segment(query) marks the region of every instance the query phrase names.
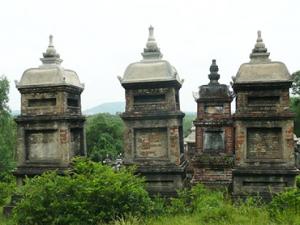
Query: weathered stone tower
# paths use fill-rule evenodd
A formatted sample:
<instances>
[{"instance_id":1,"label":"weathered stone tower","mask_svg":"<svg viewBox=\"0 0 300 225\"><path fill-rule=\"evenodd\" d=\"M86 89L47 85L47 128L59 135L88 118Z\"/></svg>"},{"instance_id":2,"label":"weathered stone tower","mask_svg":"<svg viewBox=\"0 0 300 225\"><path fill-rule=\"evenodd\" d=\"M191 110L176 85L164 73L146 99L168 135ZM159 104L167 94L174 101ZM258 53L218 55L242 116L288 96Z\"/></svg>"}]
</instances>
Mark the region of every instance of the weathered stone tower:
<instances>
[{"instance_id":1,"label":"weathered stone tower","mask_svg":"<svg viewBox=\"0 0 300 225\"><path fill-rule=\"evenodd\" d=\"M196 150L194 155L191 160L191 165L194 170L193 183L200 182L209 187L227 187L232 181L232 177L234 142L234 136L233 121L231 115L231 104L233 97L227 85L218 83L220 76L218 73L218 67L215 60L212 60L212 64L210 67L210 73L208 76L210 80L209 85L203 85L199 87L199 92L193 94L197 103L197 117L194 123L196 130Z\"/></svg>"},{"instance_id":2,"label":"weathered stone tower","mask_svg":"<svg viewBox=\"0 0 300 225\"><path fill-rule=\"evenodd\" d=\"M20 82L16 82L16 86L21 94L21 115L16 118L17 126L17 168L15 172L19 185L24 176L31 176L38 175L45 171L54 169L61 172L68 167L72 157L78 155L85 155L85 146L84 123L85 119L81 113L81 106L80 95L84 88L80 81L75 71L65 69L60 65L62 61L55 49L52 42L52 36L50 36L50 42L48 47L41 60L43 64L39 67L26 70L23 74Z\"/></svg>"},{"instance_id":3,"label":"weathered stone tower","mask_svg":"<svg viewBox=\"0 0 300 225\"><path fill-rule=\"evenodd\" d=\"M182 83L174 67L168 61L162 60L162 55L153 36L153 27L150 27L148 41L143 53L142 52L143 60L129 65L126 70L123 78L119 78L122 85L126 91L126 110L121 116L125 124L124 149L125 156L124 163L128 165L134 164L138 166L138 172L146 177L149 193L154 194L159 193L163 195L174 195L176 189L182 188L185 177L185 172L186 162L184 158L184 153L182 125L182 119L185 115L180 110L179 93Z\"/></svg>"},{"instance_id":4,"label":"weathered stone tower","mask_svg":"<svg viewBox=\"0 0 300 225\"><path fill-rule=\"evenodd\" d=\"M295 166L294 151L293 128L293 115L289 108L289 89L292 83L291 77L285 65L280 62L272 62L269 58L269 54L262 40L260 31L254 48L250 56L250 62L241 65L235 78L233 78L233 88L236 94L236 112L234 116L235 120L235 151L236 157L235 164L235 168L233 172L233 197L243 197L251 195L259 195L266 199L270 198L270 193L282 191L286 187L291 187L295 185L295 177L298 172Z\"/></svg>"}]
</instances>

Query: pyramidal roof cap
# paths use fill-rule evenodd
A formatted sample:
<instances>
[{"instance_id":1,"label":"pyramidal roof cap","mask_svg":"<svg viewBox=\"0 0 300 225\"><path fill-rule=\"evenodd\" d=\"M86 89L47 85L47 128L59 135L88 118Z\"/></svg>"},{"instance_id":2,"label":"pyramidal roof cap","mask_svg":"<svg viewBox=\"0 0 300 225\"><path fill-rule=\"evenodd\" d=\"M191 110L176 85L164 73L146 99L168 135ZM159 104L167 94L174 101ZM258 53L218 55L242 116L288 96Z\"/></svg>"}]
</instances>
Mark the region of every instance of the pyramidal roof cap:
<instances>
[{"instance_id":1,"label":"pyramidal roof cap","mask_svg":"<svg viewBox=\"0 0 300 225\"><path fill-rule=\"evenodd\" d=\"M122 84L152 82L156 82L175 81L181 85L182 85L183 81L184 80L180 80L179 76L175 68L167 61L162 59L162 55L154 37L154 28L150 25L149 30L148 39L146 45L142 54L143 58L141 61L132 63L127 67L123 76L124 77L117 77Z\"/></svg>"},{"instance_id":2,"label":"pyramidal roof cap","mask_svg":"<svg viewBox=\"0 0 300 225\"><path fill-rule=\"evenodd\" d=\"M21 78L20 82L16 81L17 88L25 88L33 86L41 86L39 87L45 86L70 85L75 86L81 89L84 89L84 84L80 83L79 77L75 71L63 68L61 65L62 60L54 47L53 42L53 37L51 34L49 37L49 44L47 49L43 54L43 58L39 59L44 63L37 68L32 68L25 70Z\"/></svg>"},{"instance_id":3,"label":"pyramidal roof cap","mask_svg":"<svg viewBox=\"0 0 300 225\"><path fill-rule=\"evenodd\" d=\"M287 68L285 64L281 62L275 61L271 61L269 58L270 53L268 52L266 47L261 36L261 31L257 31L257 38L255 46L250 55L250 62L242 64L239 69L237 73L236 77L233 77L233 85L240 83L268 83L291 82L292 80Z\"/></svg>"}]
</instances>

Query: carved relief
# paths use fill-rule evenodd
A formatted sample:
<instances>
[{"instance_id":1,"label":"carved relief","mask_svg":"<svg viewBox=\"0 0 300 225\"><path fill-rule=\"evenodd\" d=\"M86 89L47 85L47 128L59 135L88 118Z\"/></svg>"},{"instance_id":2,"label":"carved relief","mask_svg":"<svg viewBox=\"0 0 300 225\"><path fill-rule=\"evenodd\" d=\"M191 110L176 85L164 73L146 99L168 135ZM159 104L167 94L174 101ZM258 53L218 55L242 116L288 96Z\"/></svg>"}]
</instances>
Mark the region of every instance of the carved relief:
<instances>
[{"instance_id":1,"label":"carved relief","mask_svg":"<svg viewBox=\"0 0 300 225\"><path fill-rule=\"evenodd\" d=\"M156 128L150 129L136 129L135 132L135 151L136 157L148 157L163 158L167 157L167 129L163 128Z\"/></svg>"},{"instance_id":2,"label":"carved relief","mask_svg":"<svg viewBox=\"0 0 300 225\"><path fill-rule=\"evenodd\" d=\"M168 88L150 88L146 89L143 89L133 90L133 95L155 95L166 94L168 92Z\"/></svg>"},{"instance_id":3,"label":"carved relief","mask_svg":"<svg viewBox=\"0 0 300 225\"><path fill-rule=\"evenodd\" d=\"M221 130L209 130L204 132L204 151L220 151L224 150L225 147L224 142L224 132Z\"/></svg>"},{"instance_id":4,"label":"carved relief","mask_svg":"<svg viewBox=\"0 0 300 225\"><path fill-rule=\"evenodd\" d=\"M206 105L205 108L205 113L212 114L219 113L223 113L224 109L223 105Z\"/></svg>"},{"instance_id":5,"label":"carved relief","mask_svg":"<svg viewBox=\"0 0 300 225\"><path fill-rule=\"evenodd\" d=\"M278 159L282 158L282 133L281 128L248 128L247 131L247 158L250 159Z\"/></svg>"},{"instance_id":6,"label":"carved relief","mask_svg":"<svg viewBox=\"0 0 300 225\"><path fill-rule=\"evenodd\" d=\"M54 130L42 130L40 131L26 131L26 160L33 161L48 161L50 162L54 160L59 160L61 157L59 151L57 140L57 132Z\"/></svg>"}]
</instances>

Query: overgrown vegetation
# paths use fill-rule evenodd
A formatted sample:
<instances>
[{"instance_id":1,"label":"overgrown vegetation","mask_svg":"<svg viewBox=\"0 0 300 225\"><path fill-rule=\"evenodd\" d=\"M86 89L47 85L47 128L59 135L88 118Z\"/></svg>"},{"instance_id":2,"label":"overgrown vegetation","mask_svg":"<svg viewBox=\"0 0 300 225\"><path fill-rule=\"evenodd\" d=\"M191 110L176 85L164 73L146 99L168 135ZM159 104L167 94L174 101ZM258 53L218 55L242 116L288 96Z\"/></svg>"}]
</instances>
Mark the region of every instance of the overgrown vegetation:
<instances>
[{"instance_id":1,"label":"overgrown vegetation","mask_svg":"<svg viewBox=\"0 0 300 225\"><path fill-rule=\"evenodd\" d=\"M10 197L13 193L16 187L16 184L14 176L9 172L4 172L0 173L0 206L6 204Z\"/></svg>"},{"instance_id":2,"label":"overgrown vegetation","mask_svg":"<svg viewBox=\"0 0 300 225\"><path fill-rule=\"evenodd\" d=\"M110 167L81 158L74 159L74 161L72 169L63 176L57 175L57 172L48 172L38 177L30 179L26 179L25 184L18 190L18 194L22 199L17 205L14 211L14 218L17 224L28 225L45 225L49 224L66 225L72 224L73 225L93 225L111 221L114 219L119 218L128 214L135 216L143 216L148 214L150 209L151 201L145 189L142 178L133 175L131 170L127 170L123 169L117 172Z\"/></svg>"},{"instance_id":3,"label":"overgrown vegetation","mask_svg":"<svg viewBox=\"0 0 300 225\"><path fill-rule=\"evenodd\" d=\"M275 196L272 202L268 204L265 204L258 199L254 199L250 198L244 202L242 201L235 203L232 202L230 197L226 192L216 191L210 191L206 189L201 185L197 185L190 190L185 190L179 193L178 198L173 198L169 204L164 201L156 199L156 202L161 202L155 205L161 210L157 210L161 213L153 215L146 218L132 217L132 216L126 219L122 219L113 223L116 225L136 225L140 224L149 225L158 225L162 224L167 225L252 225L300 225L299 196L299 189L291 189Z\"/></svg>"},{"instance_id":4,"label":"overgrown vegetation","mask_svg":"<svg viewBox=\"0 0 300 225\"><path fill-rule=\"evenodd\" d=\"M258 224L263 225L278 224L287 225L300 224L300 178L297 179L298 188L292 188L274 197L272 203L264 204L251 198L244 202L233 203L228 193L224 191L213 191L205 189L202 185L195 186L191 189L186 189L179 192L177 197L167 201L161 197L157 197L151 200L144 188L143 180L133 175L133 170L122 169L121 171L115 171L111 168L84 158L76 158L71 169L64 176L60 176L53 172L46 173L41 176L26 180L25 185L19 188L17 193L23 198L14 209L14 218L7 220L0 216L0 224L20 224L24 225L80 224L84 225L93 224L99 224L132 225L143 224L147 225L170 224L196 225L200 224L231 225ZM6 177L8 184L12 177ZM5 193L6 197L12 193Z\"/></svg>"},{"instance_id":5,"label":"overgrown vegetation","mask_svg":"<svg viewBox=\"0 0 300 225\"><path fill-rule=\"evenodd\" d=\"M160 197L150 199L144 188L143 180L133 175L132 170L115 171L108 167L79 157L74 161L73 168L62 177L53 172L46 173L41 176L26 180L26 184L17 191L22 198L14 211L14 218L7 220L2 224L38 225L75 224L87 225L91 224L128 225L177 225L248 225L300 225L300 214L299 210L300 200L300 188L290 189L274 197L271 203L265 204L258 200L250 198L244 202L242 201L233 203L229 194L225 191L209 190L198 184L190 189L186 189L179 192L177 197L167 201Z\"/></svg>"}]
</instances>

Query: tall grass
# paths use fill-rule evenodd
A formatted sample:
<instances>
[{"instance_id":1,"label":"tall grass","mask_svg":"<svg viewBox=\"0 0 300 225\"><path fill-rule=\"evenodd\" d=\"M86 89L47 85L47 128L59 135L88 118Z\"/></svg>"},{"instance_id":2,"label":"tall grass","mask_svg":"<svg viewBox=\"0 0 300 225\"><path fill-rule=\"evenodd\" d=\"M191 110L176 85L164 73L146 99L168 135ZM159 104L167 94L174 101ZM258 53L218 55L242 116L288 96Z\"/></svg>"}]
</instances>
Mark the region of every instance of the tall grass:
<instances>
[{"instance_id":1,"label":"tall grass","mask_svg":"<svg viewBox=\"0 0 300 225\"><path fill-rule=\"evenodd\" d=\"M205 189L202 185L197 185L191 189L180 191L177 198L166 200L160 197L154 198L149 206L149 214L143 217L129 215L109 223L109 225L300 225L300 188L290 189L274 197L273 201L267 204L252 198L250 198L245 201L233 202L229 194L223 191L213 191ZM0 225L11 225L16 224L10 219L0 216ZM298 186L300 182L298 177ZM85 224L83 220L82 225Z\"/></svg>"},{"instance_id":2,"label":"tall grass","mask_svg":"<svg viewBox=\"0 0 300 225\"><path fill-rule=\"evenodd\" d=\"M142 224L147 225L300 225L300 211L297 211L298 207L295 208L295 198L299 197L299 189L292 189L276 196L272 202L268 204L266 204L256 199L250 198L245 201L236 202L232 202L230 197L226 192L216 191L212 191L205 189L202 185L198 185L190 190L186 190L179 192L179 197L173 199L169 202L164 202L159 198L155 200L154 209L155 214L146 218L129 217L128 219L122 219L114 222L113 225L138 225Z\"/></svg>"}]
</instances>

